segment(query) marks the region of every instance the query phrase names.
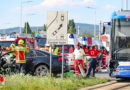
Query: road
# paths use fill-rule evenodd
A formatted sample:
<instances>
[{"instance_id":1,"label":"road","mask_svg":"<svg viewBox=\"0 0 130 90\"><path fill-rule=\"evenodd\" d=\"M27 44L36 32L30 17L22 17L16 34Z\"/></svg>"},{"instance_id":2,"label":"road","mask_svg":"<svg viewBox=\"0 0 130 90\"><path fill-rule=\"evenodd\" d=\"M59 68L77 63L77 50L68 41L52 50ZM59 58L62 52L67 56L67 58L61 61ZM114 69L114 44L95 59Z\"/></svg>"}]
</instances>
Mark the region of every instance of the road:
<instances>
[{"instance_id":1,"label":"road","mask_svg":"<svg viewBox=\"0 0 130 90\"><path fill-rule=\"evenodd\" d=\"M80 89L81 90L130 90L130 79L124 79L126 80L118 79L118 80L114 78L111 78L109 76L107 71L105 69L104 71L100 73L96 73L96 77L99 78L110 78L110 80L112 81L106 83L97 85L84 88Z\"/></svg>"}]
</instances>

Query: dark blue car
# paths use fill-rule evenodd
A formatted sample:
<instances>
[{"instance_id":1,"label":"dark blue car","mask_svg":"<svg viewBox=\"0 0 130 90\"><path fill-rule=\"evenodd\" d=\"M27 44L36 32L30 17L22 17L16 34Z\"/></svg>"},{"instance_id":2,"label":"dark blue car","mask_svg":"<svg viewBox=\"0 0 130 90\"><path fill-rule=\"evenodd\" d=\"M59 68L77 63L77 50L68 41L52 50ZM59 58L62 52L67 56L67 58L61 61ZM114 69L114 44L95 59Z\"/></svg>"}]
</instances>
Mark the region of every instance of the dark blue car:
<instances>
[{"instance_id":1,"label":"dark blue car","mask_svg":"<svg viewBox=\"0 0 130 90\"><path fill-rule=\"evenodd\" d=\"M50 53L48 52L36 49L31 50L28 54L27 52L26 59L27 57L26 69L27 73L31 73L35 75L39 75L44 76L49 72L50 68ZM56 55L52 54L52 73L55 74L61 73L62 67L62 56L60 55ZM68 70L68 66L67 61L68 61L66 57L64 59L64 72L67 72Z\"/></svg>"}]
</instances>

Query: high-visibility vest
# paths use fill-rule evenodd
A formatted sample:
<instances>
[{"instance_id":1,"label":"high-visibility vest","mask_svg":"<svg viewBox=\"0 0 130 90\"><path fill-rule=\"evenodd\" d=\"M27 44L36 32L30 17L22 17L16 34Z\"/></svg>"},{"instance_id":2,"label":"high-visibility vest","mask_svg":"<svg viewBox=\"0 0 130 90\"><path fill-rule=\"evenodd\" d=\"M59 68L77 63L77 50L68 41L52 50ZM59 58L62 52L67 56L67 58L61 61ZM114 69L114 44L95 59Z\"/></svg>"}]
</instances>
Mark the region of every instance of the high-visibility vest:
<instances>
[{"instance_id":1,"label":"high-visibility vest","mask_svg":"<svg viewBox=\"0 0 130 90\"><path fill-rule=\"evenodd\" d=\"M83 56L82 50L84 49L80 49L79 54L81 56Z\"/></svg>"},{"instance_id":2,"label":"high-visibility vest","mask_svg":"<svg viewBox=\"0 0 130 90\"><path fill-rule=\"evenodd\" d=\"M55 51L54 49L54 54L57 55L59 54L59 47L56 47Z\"/></svg>"},{"instance_id":3,"label":"high-visibility vest","mask_svg":"<svg viewBox=\"0 0 130 90\"><path fill-rule=\"evenodd\" d=\"M15 52L16 56L16 63L23 64L27 63L26 62L26 52L27 54L30 50L29 47L25 47L21 45L14 47L5 47L6 50L10 50Z\"/></svg>"}]
</instances>

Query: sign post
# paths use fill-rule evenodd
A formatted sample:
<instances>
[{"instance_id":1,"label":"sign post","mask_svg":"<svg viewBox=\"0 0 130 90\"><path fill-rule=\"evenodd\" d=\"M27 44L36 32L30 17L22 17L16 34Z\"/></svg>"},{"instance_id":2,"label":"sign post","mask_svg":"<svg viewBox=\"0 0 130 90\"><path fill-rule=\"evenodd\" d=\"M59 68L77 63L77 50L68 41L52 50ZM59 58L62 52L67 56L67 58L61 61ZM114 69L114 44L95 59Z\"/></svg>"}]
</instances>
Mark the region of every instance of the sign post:
<instances>
[{"instance_id":1,"label":"sign post","mask_svg":"<svg viewBox=\"0 0 130 90\"><path fill-rule=\"evenodd\" d=\"M62 46L62 73L61 77L63 80L64 74L64 43Z\"/></svg>"},{"instance_id":2,"label":"sign post","mask_svg":"<svg viewBox=\"0 0 130 90\"><path fill-rule=\"evenodd\" d=\"M52 77L52 45L50 43L50 77Z\"/></svg>"},{"instance_id":3,"label":"sign post","mask_svg":"<svg viewBox=\"0 0 130 90\"><path fill-rule=\"evenodd\" d=\"M53 12L55 11L50 11L49 13L48 11L47 22L47 43L53 45L51 44L62 45L62 75L61 77L63 78L64 67L63 63L64 65L64 44L68 43L67 42L67 28L68 14L66 11L61 11ZM52 68L51 64L52 65L51 63L53 59L52 58L50 53L50 75L51 73L51 66Z\"/></svg>"}]
</instances>

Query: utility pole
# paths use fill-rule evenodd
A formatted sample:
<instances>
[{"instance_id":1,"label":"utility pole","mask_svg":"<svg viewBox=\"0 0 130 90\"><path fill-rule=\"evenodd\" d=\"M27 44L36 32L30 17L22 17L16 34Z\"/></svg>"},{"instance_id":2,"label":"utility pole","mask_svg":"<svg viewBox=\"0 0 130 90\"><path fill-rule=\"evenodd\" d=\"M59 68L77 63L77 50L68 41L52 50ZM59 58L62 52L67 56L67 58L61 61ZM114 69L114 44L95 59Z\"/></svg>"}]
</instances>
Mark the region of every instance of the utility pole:
<instances>
[{"instance_id":1,"label":"utility pole","mask_svg":"<svg viewBox=\"0 0 130 90\"><path fill-rule=\"evenodd\" d=\"M23 5L21 4L33 2L31 1L22 2L22 0L21 0L20 5L21 5L20 14L20 35L22 32L22 7Z\"/></svg>"},{"instance_id":2,"label":"utility pole","mask_svg":"<svg viewBox=\"0 0 130 90\"><path fill-rule=\"evenodd\" d=\"M85 7L87 8L95 10L94 11L94 37L96 37L96 8L90 7Z\"/></svg>"},{"instance_id":3,"label":"utility pole","mask_svg":"<svg viewBox=\"0 0 130 90\"><path fill-rule=\"evenodd\" d=\"M80 34L80 26L78 26L78 38Z\"/></svg>"},{"instance_id":4,"label":"utility pole","mask_svg":"<svg viewBox=\"0 0 130 90\"><path fill-rule=\"evenodd\" d=\"M126 0L126 10L128 10L128 0Z\"/></svg>"},{"instance_id":5,"label":"utility pole","mask_svg":"<svg viewBox=\"0 0 130 90\"><path fill-rule=\"evenodd\" d=\"M123 9L123 0L121 0L121 12Z\"/></svg>"},{"instance_id":6,"label":"utility pole","mask_svg":"<svg viewBox=\"0 0 130 90\"><path fill-rule=\"evenodd\" d=\"M100 19L99 28L99 41L101 38L100 39L101 35L102 23Z\"/></svg>"}]
</instances>

